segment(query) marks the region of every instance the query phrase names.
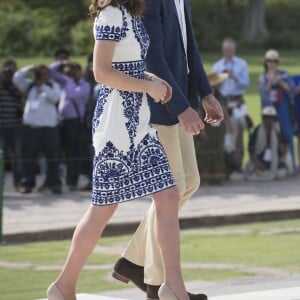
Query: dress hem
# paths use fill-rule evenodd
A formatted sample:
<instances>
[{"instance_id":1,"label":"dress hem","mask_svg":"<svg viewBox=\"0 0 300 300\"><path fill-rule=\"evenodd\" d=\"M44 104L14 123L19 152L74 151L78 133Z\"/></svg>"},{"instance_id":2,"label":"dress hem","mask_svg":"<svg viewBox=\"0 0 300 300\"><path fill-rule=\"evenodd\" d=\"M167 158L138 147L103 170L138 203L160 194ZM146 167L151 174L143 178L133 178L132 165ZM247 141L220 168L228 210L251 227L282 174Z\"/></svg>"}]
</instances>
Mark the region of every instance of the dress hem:
<instances>
[{"instance_id":1,"label":"dress hem","mask_svg":"<svg viewBox=\"0 0 300 300\"><path fill-rule=\"evenodd\" d=\"M167 189L172 187L176 186L176 185L175 181L173 184L171 184L153 192L147 192L140 196L134 196L128 199L125 199L118 202L104 203L106 204L94 203L92 200L91 203L94 206L104 206L118 204L134 200L145 197L146 196L152 195Z\"/></svg>"}]
</instances>

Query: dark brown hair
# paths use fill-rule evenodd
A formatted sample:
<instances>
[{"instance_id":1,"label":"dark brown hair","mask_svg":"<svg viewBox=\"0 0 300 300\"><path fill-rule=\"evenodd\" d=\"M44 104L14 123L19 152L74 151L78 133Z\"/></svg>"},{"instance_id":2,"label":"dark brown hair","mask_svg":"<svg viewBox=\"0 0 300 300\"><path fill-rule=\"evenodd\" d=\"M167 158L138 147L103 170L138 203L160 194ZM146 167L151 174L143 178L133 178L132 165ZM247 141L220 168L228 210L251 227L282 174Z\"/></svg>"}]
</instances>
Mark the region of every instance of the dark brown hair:
<instances>
[{"instance_id":1,"label":"dark brown hair","mask_svg":"<svg viewBox=\"0 0 300 300\"><path fill-rule=\"evenodd\" d=\"M119 5L124 5L128 11L132 16L140 16L143 14L145 3L144 5L144 0L92 0L90 5L89 8L89 13L92 18L95 18L106 6L110 5L115 7Z\"/></svg>"}]
</instances>

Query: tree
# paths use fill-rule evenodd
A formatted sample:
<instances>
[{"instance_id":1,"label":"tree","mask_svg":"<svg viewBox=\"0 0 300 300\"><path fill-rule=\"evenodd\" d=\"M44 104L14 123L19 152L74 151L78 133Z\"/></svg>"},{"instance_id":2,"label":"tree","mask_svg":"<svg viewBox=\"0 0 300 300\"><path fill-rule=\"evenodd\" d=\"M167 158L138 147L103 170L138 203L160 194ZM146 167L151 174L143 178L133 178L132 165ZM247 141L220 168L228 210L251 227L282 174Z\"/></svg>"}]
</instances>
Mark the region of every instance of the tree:
<instances>
[{"instance_id":1,"label":"tree","mask_svg":"<svg viewBox=\"0 0 300 300\"><path fill-rule=\"evenodd\" d=\"M244 23L243 29L243 33L246 40L251 41L255 41L262 40L267 37L269 33L268 32L265 21L265 0L248 0L247 11Z\"/></svg>"}]
</instances>

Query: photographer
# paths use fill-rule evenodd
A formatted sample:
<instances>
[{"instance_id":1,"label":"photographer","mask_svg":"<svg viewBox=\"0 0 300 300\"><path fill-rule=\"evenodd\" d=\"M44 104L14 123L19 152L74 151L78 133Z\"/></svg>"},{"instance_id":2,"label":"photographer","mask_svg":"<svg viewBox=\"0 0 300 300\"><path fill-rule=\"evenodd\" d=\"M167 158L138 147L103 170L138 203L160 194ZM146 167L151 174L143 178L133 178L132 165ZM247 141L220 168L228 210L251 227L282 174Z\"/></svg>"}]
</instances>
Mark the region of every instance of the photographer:
<instances>
[{"instance_id":1,"label":"photographer","mask_svg":"<svg viewBox=\"0 0 300 300\"><path fill-rule=\"evenodd\" d=\"M225 38L222 43L222 51L223 57L213 65L213 72L219 75L227 74L228 78L222 82L219 89L221 94L226 102L232 127L230 132L226 129L225 140L226 163L228 175L234 172L241 172L244 153L243 137L246 129L250 129L253 125L250 117L248 114L248 109L244 99L244 95L249 85L249 76L248 65L246 61L236 55L237 45L235 41L230 38Z\"/></svg>"},{"instance_id":2,"label":"photographer","mask_svg":"<svg viewBox=\"0 0 300 300\"><path fill-rule=\"evenodd\" d=\"M22 126L22 110L21 95L17 88L14 85L12 81L13 76L16 69L16 63L13 59L8 59L3 62L2 70L0 70L0 149L4 151L9 146L13 155L11 155L12 161L14 183L15 189L18 190L20 184L22 173L21 152L22 142L21 124Z\"/></svg>"},{"instance_id":3,"label":"photographer","mask_svg":"<svg viewBox=\"0 0 300 300\"><path fill-rule=\"evenodd\" d=\"M59 98L60 90L59 86L50 77L50 72L46 66L41 65L39 66L28 66L21 69L15 73L13 81L20 91L26 95L26 101L24 110L23 121L25 126L24 131L24 148L23 148L25 160L24 165L24 186L23 193L31 193L35 185L36 162L40 149L44 152L47 162L47 173L46 178L41 190L48 188L54 193L61 193L61 185L58 166L59 152L58 115L56 104ZM33 74L33 79L27 75Z\"/></svg>"},{"instance_id":4,"label":"photographer","mask_svg":"<svg viewBox=\"0 0 300 300\"><path fill-rule=\"evenodd\" d=\"M297 171L294 144L294 133L293 124L291 116L291 112L295 110L294 106L295 88L294 83L289 74L284 70L280 69L280 59L279 52L274 49L269 49L264 56L263 63L264 73L259 76L259 88L262 108L269 106L273 106L276 111L279 124L280 124L281 130L288 140L289 147L289 151L291 155L291 162L289 165L289 174L296 174Z\"/></svg>"},{"instance_id":5,"label":"photographer","mask_svg":"<svg viewBox=\"0 0 300 300\"><path fill-rule=\"evenodd\" d=\"M80 153L79 149L81 132L86 110L86 105L90 95L90 84L82 77L82 69L80 65L76 63L67 61L57 61L50 66L52 76L59 84L61 88L61 91L59 103L59 113L62 120L60 130L63 149L67 159L67 174L66 183L70 190L76 190L79 178L80 164Z\"/></svg>"}]
</instances>

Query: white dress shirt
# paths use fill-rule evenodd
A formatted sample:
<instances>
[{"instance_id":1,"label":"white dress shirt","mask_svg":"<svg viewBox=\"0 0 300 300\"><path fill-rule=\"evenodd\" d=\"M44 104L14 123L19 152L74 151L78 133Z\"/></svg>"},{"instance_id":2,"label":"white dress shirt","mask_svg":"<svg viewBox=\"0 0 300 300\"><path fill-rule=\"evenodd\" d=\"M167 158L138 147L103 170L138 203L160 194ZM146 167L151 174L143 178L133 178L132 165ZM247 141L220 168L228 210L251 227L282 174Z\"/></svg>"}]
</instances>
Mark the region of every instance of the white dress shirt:
<instances>
[{"instance_id":1,"label":"white dress shirt","mask_svg":"<svg viewBox=\"0 0 300 300\"><path fill-rule=\"evenodd\" d=\"M231 72L235 77L235 79L229 77L222 83L220 87L220 91L223 96L240 96L244 94L249 84L249 77L248 66L245 60L238 57L234 56L231 61L228 61L223 58L216 62L213 66L213 71L217 74L227 71Z\"/></svg>"},{"instance_id":2,"label":"white dress shirt","mask_svg":"<svg viewBox=\"0 0 300 300\"><path fill-rule=\"evenodd\" d=\"M175 2L176 7L177 11L177 14L180 26L182 35L183 43L186 55L187 55L187 33L186 26L185 13L184 4L184 0L174 0Z\"/></svg>"}]
</instances>

